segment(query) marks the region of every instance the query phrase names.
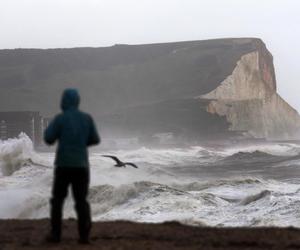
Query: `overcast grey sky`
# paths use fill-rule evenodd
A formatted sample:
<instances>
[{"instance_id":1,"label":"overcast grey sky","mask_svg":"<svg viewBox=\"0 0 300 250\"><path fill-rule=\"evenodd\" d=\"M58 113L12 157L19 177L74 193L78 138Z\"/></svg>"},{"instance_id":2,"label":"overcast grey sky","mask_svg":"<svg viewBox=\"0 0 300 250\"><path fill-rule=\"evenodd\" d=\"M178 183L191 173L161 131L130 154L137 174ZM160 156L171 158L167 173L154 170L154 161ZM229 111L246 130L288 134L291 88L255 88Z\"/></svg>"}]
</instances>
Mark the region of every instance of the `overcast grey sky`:
<instances>
[{"instance_id":1,"label":"overcast grey sky","mask_svg":"<svg viewBox=\"0 0 300 250\"><path fill-rule=\"evenodd\" d=\"M259 37L263 39L274 58L279 93L294 107L300 112L300 100L299 89L300 69L298 65L300 58L300 50L299 46L300 38L300 0L294 0L0 0L0 49L15 48L52 48L90 46L108 46L118 43L132 44L166 42L189 40L197 40L227 37Z\"/></svg>"}]
</instances>

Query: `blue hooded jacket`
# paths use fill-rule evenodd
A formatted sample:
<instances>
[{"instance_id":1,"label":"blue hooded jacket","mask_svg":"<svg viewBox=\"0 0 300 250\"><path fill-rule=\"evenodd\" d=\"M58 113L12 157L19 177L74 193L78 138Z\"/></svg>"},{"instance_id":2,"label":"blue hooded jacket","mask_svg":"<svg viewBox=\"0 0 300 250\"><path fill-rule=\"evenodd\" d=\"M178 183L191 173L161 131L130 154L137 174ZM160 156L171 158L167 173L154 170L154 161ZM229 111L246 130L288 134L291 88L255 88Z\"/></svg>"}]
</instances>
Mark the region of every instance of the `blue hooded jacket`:
<instances>
[{"instance_id":1,"label":"blue hooded jacket","mask_svg":"<svg viewBox=\"0 0 300 250\"><path fill-rule=\"evenodd\" d=\"M60 167L88 167L89 165L87 147L93 145L100 143L100 138L92 118L89 114L81 112L78 108L80 99L77 89L66 89L62 95L61 106L63 113L57 115L45 130L44 137L45 142L50 145L54 143L58 139L58 146L55 161L55 166Z\"/></svg>"}]
</instances>

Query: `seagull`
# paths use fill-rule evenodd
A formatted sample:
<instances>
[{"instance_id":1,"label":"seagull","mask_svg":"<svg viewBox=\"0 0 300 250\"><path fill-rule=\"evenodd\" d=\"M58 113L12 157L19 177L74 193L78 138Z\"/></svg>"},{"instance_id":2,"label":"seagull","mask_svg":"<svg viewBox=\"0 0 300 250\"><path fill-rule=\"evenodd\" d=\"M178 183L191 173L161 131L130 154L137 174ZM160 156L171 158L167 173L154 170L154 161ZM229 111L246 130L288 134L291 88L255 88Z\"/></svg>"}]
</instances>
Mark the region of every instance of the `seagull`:
<instances>
[{"instance_id":1,"label":"seagull","mask_svg":"<svg viewBox=\"0 0 300 250\"><path fill-rule=\"evenodd\" d=\"M112 158L116 163L117 164L113 166L118 167L126 167L126 165L127 165L131 166L135 168L138 168L137 165L133 164L135 163L127 162L123 162L119 160L116 156L108 155L101 155L104 157Z\"/></svg>"}]
</instances>

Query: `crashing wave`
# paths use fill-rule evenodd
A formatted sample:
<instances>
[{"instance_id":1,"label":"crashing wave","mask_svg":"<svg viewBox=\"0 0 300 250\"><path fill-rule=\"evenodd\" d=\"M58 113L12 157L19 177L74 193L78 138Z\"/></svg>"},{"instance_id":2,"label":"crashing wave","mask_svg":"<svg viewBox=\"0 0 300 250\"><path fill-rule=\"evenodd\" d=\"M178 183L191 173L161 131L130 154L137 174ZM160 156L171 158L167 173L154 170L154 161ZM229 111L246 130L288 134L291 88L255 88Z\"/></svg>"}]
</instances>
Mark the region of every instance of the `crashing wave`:
<instances>
[{"instance_id":1,"label":"crashing wave","mask_svg":"<svg viewBox=\"0 0 300 250\"><path fill-rule=\"evenodd\" d=\"M102 153L95 153L91 155L91 181L90 198L93 216L93 220L128 220L144 222L159 222L175 220L187 224L196 225L223 226L300 226L297 220L300 202L299 179L292 177L300 163L296 154L299 149L281 145L269 147L253 147L234 149L219 149L211 154L208 158L218 162L204 165L202 160L207 153L205 148L197 147L182 149L173 149L155 150L144 148L137 150L110 152L117 155L122 159L135 162L141 167L137 170L132 168L114 168L111 160L102 157ZM53 174L51 169L36 167L38 161L29 138L23 137L0 142L1 155L0 164L2 165L10 160L12 166L19 166L21 169L11 176L1 176L0 191L0 218L41 218L49 216L49 199ZM280 162L281 167L283 159L293 166L286 168L289 164L284 163L284 167L280 168L279 172L290 173L284 180L271 179L252 171L253 162L262 162L262 166L275 162ZM64 218L76 216L74 209L74 203L70 195L65 203ZM232 168L230 162L219 162L219 156L223 158L230 156L242 158L232 163L242 167ZM208 178L195 174L202 166L205 172L217 174ZM39 157L53 161L53 154L43 154ZM278 170L277 164L275 168L267 168L268 174ZM22 168L26 163L32 166ZM229 170L228 176L222 173ZM273 152L281 152L274 156ZM294 156L285 152L292 152Z\"/></svg>"},{"instance_id":2,"label":"crashing wave","mask_svg":"<svg viewBox=\"0 0 300 250\"><path fill-rule=\"evenodd\" d=\"M194 182L183 184L174 184L174 186L182 190L187 191L201 191L206 189L213 188L228 186L232 186L233 187L243 185L256 185L260 186L264 184L264 182L262 179L251 177L241 177L241 178L221 179L208 181L198 182Z\"/></svg>"},{"instance_id":3,"label":"crashing wave","mask_svg":"<svg viewBox=\"0 0 300 250\"><path fill-rule=\"evenodd\" d=\"M117 187L110 185L105 185L95 186L91 188L89 196L90 200L92 204L101 204L101 212L107 211L111 209L116 206L119 206L123 204L127 204L134 199L138 198L141 200L145 200L152 197L157 197L162 194L175 195L175 196L180 195L188 195L185 191L178 190L168 186L150 182L146 181L142 181L140 182L136 182L132 184L124 184Z\"/></svg>"},{"instance_id":4,"label":"crashing wave","mask_svg":"<svg viewBox=\"0 0 300 250\"><path fill-rule=\"evenodd\" d=\"M256 150L252 152L238 152L232 155L225 158L225 160L229 161L238 160L248 160L259 159L263 159L268 158L275 157L277 156L268 153L257 150Z\"/></svg>"},{"instance_id":5,"label":"crashing wave","mask_svg":"<svg viewBox=\"0 0 300 250\"><path fill-rule=\"evenodd\" d=\"M256 194L250 195L242 200L240 203L242 205L248 205L253 202L255 202L266 197L270 195L272 193L268 190L262 190L262 191Z\"/></svg>"},{"instance_id":6,"label":"crashing wave","mask_svg":"<svg viewBox=\"0 0 300 250\"><path fill-rule=\"evenodd\" d=\"M274 144L269 144L253 145L237 147L229 148L225 149L225 153L227 156L231 156L240 153L250 153L259 152L268 154L274 156L295 156L300 154L300 145L289 143L272 143Z\"/></svg>"},{"instance_id":7,"label":"crashing wave","mask_svg":"<svg viewBox=\"0 0 300 250\"><path fill-rule=\"evenodd\" d=\"M35 162L38 164L40 158L35 152L33 148L33 144L30 138L24 133L20 133L18 137L10 139L4 141L0 141L0 165L3 176L7 176L11 175L16 171L18 171L22 166L31 165Z\"/></svg>"}]
</instances>

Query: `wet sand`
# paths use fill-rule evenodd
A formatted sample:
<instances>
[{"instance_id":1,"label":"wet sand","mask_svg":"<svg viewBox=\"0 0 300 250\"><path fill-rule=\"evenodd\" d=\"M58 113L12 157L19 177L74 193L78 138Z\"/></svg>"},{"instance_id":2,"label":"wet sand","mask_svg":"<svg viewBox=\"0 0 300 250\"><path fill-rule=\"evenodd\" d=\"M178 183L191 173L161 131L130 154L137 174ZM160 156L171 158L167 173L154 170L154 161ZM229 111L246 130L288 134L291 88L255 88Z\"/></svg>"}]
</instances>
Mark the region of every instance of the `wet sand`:
<instances>
[{"instance_id":1,"label":"wet sand","mask_svg":"<svg viewBox=\"0 0 300 250\"><path fill-rule=\"evenodd\" d=\"M220 250L249 249L276 249L280 250L287 249L300 249L300 230L293 228L221 228L199 227L185 226L175 222L171 222L159 224L135 223L122 221L106 222L100 222L94 223L92 232L90 245L79 245L77 242L77 232L76 223L73 219L64 221L64 232L62 242L58 244L45 242L45 236L48 231L49 221L45 219L42 220L0 220L0 250L21 249L99 249L128 249L132 250L137 249L141 250L148 249L203 249L207 250L216 249Z\"/></svg>"}]
</instances>

